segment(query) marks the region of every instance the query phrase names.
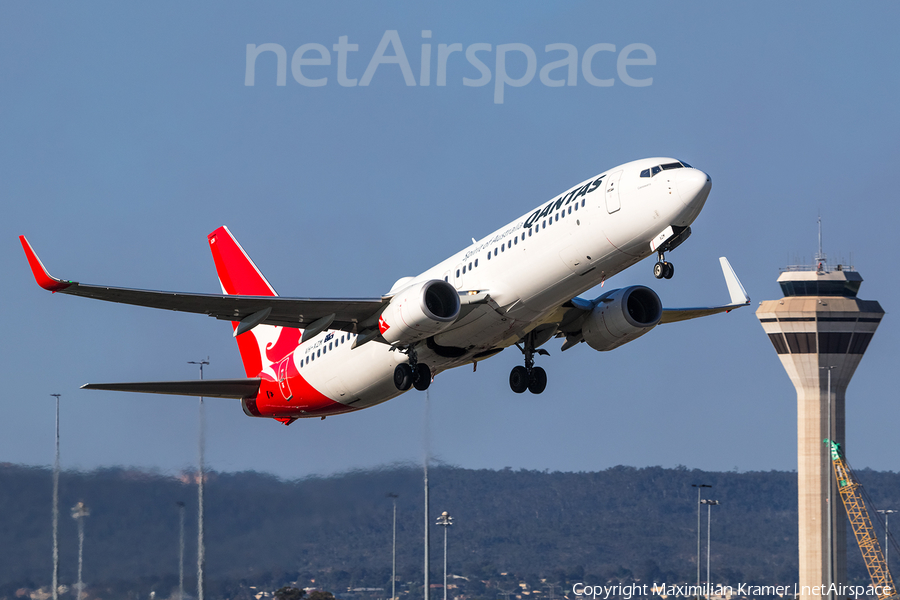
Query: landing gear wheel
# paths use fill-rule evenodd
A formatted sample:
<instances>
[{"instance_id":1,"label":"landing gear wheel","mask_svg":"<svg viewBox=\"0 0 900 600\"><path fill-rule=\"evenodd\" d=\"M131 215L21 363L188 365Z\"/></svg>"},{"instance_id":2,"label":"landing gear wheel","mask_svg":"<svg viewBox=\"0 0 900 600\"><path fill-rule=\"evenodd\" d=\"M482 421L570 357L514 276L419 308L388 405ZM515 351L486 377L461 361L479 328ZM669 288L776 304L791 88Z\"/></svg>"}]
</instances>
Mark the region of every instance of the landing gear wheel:
<instances>
[{"instance_id":1,"label":"landing gear wheel","mask_svg":"<svg viewBox=\"0 0 900 600\"><path fill-rule=\"evenodd\" d=\"M659 279L663 279L667 271L666 267L666 263L660 262L656 262L653 268L653 273L655 278Z\"/></svg>"},{"instance_id":2,"label":"landing gear wheel","mask_svg":"<svg viewBox=\"0 0 900 600\"><path fill-rule=\"evenodd\" d=\"M672 263L664 262L665 267L665 271L663 275L664 279L671 279L674 274L674 266Z\"/></svg>"},{"instance_id":3,"label":"landing gear wheel","mask_svg":"<svg viewBox=\"0 0 900 600\"><path fill-rule=\"evenodd\" d=\"M523 393L528 387L529 378L528 373L525 367L520 365L513 368L510 374L509 381L511 389L516 393Z\"/></svg>"},{"instance_id":4,"label":"landing gear wheel","mask_svg":"<svg viewBox=\"0 0 900 600\"><path fill-rule=\"evenodd\" d=\"M394 372L394 383L398 390L405 391L409 389L413 382L413 373L411 368L407 363L397 365Z\"/></svg>"},{"instance_id":5,"label":"landing gear wheel","mask_svg":"<svg viewBox=\"0 0 900 600\"><path fill-rule=\"evenodd\" d=\"M547 375L545 370L540 367L535 367L531 372L528 378L528 390L534 394L540 394L545 390L547 383Z\"/></svg>"},{"instance_id":6,"label":"landing gear wheel","mask_svg":"<svg viewBox=\"0 0 900 600\"><path fill-rule=\"evenodd\" d=\"M423 391L427 390L430 385L432 376L430 369L425 363L418 363L415 370L413 384L416 390Z\"/></svg>"}]
</instances>

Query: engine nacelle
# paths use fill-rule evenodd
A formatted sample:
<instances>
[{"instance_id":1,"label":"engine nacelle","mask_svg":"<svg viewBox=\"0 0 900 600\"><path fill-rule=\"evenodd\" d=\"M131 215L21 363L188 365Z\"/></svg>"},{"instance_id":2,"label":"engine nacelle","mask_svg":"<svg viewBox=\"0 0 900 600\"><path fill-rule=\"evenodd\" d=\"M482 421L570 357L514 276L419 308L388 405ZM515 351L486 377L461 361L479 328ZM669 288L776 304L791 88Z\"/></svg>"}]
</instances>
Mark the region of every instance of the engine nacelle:
<instances>
[{"instance_id":1,"label":"engine nacelle","mask_svg":"<svg viewBox=\"0 0 900 600\"><path fill-rule=\"evenodd\" d=\"M458 292L450 283L442 280L429 280L412 285L402 290L393 297L379 319L379 330L383 338L390 344L408 344L427 338L449 327L458 317L460 310L460 302Z\"/></svg>"},{"instance_id":2,"label":"engine nacelle","mask_svg":"<svg viewBox=\"0 0 900 600\"><path fill-rule=\"evenodd\" d=\"M634 340L648 332L659 323L662 316L662 307L658 295L650 288L638 285L612 291L599 302L588 316L582 328L582 334L586 343L592 348L599 351L608 351Z\"/></svg>"}]
</instances>

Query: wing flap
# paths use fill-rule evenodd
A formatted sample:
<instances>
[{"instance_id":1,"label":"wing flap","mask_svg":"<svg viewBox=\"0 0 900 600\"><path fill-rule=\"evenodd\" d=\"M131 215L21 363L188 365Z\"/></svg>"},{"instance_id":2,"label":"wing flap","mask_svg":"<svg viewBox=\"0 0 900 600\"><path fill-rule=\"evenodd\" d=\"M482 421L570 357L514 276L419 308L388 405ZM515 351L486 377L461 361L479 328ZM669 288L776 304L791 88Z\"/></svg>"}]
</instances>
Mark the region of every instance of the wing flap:
<instances>
[{"instance_id":1,"label":"wing flap","mask_svg":"<svg viewBox=\"0 0 900 600\"><path fill-rule=\"evenodd\" d=\"M214 397L239 399L255 397L259 390L261 378L247 378L243 379L167 381L161 382L137 382L85 384L80 389L132 392L190 396Z\"/></svg>"},{"instance_id":2,"label":"wing flap","mask_svg":"<svg viewBox=\"0 0 900 600\"><path fill-rule=\"evenodd\" d=\"M660 324L671 323L703 317L730 311L747 305L747 303L742 303L738 304L731 304L713 307L676 308L676 309L663 308Z\"/></svg>"}]
</instances>

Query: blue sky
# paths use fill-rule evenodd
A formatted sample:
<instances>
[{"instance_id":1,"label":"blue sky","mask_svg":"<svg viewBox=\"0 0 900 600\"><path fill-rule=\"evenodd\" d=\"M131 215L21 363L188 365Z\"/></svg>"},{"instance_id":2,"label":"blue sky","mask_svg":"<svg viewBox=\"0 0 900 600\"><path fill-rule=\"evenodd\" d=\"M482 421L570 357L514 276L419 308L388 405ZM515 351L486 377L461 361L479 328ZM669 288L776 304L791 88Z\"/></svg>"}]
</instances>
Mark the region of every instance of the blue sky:
<instances>
[{"instance_id":1,"label":"blue sky","mask_svg":"<svg viewBox=\"0 0 900 600\"><path fill-rule=\"evenodd\" d=\"M62 393L62 464L71 469L123 464L172 472L191 467L196 458L197 400L81 391L84 382L183 379L198 375L189 361L210 357L210 379L243 375L229 325L207 318L52 295L36 288L16 237L26 233L52 274L86 283L215 293L219 288L204 236L227 224L282 296L370 297L387 291L399 277L414 275L576 183L629 159L660 155L680 157L711 174L714 189L689 241L670 255L678 270L670 282L653 280L649 260L607 282L611 288L640 283L655 288L666 306L691 306L728 300L716 258L727 255L753 300L753 307L722 316L662 327L613 353L598 353L583 345L561 354L558 340L547 344L550 385L542 396L512 394L506 376L521 356L513 349L479 365L442 374L431 388L430 446L436 458L465 467L594 470L620 464L751 470L796 468L796 394L753 313L758 301L780 297L775 279L784 264L809 261L816 249L816 217L822 215L826 254L855 264L865 279L860 297L880 300L887 313L848 391L848 454L855 467L897 470L891 443L900 415L892 374L900 354L892 305L899 288L893 247L897 222L898 57L896 2L836 6L813 3L403 3L162 3L130 5L109 2L65 6L46 3L6 3L0 6L0 268L4 281L4 418L0 420L0 461L40 465L53 461L53 393ZM208 400L208 462L218 470L263 469L289 478L422 459L425 417L425 394L412 392L381 406L341 417L284 425L248 417L230 400ZM308 76L329 78L321 88L299 85L288 66L285 86L276 86L274 53L258 59L255 86L245 86L246 45L280 44L289 59L303 43L333 47L342 35L360 48L348 58L347 77L360 79L386 31L396 31L417 79L422 43L439 44L491 44L480 56L493 72L488 86L462 85L480 74L459 52L449 59L446 83L408 86L398 65L380 65L368 86L339 86L336 51L329 66L303 66ZM616 74L616 53L599 52L592 63L597 77L614 78L612 87L592 87L579 69L576 86L548 87L537 76L524 87L505 87L503 104L495 104L496 45L525 44L536 52L537 69L562 56L543 49L557 43L574 45L580 56L594 44L645 44L655 51L656 65L628 67L635 78L652 77L652 86L630 87ZM524 54L510 51L506 69L513 78L525 72Z\"/></svg>"}]
</instances>

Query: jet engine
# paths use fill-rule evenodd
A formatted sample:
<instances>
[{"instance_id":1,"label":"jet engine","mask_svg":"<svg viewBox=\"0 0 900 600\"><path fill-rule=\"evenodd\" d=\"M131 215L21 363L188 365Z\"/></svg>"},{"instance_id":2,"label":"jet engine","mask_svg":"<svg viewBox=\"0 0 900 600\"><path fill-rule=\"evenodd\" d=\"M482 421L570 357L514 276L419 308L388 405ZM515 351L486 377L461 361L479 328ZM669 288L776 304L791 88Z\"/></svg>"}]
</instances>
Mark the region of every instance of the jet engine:
<instances>
[{"instance_id":1,"label":"jet engine","mask_svg":"<svg viewBox=\"0 0 900 600\"><path fill-rule=\"evenodd\" d=\"M612 350L645 334L658 324L662 316L662 307L658 295L650 288L638 285L611 291L597 300L594 309L587 317L582 328L582 334L585 341L591 348L600 351Z\"/></svg>"},{"instance_id":2,"label":"jet engine","mask_svg":"<svg viewBox=\"0 0 900 600\"><path fill-rule=\"evenodd\" d=\"M460 310L460 302L458 292L450 283L442 280L430 280L417 283L402 290L395 295L380 317L378 327L383 338L390 344L408 344L427 338L449 327L458 317Z\"/></svg>"}]
</instances>

